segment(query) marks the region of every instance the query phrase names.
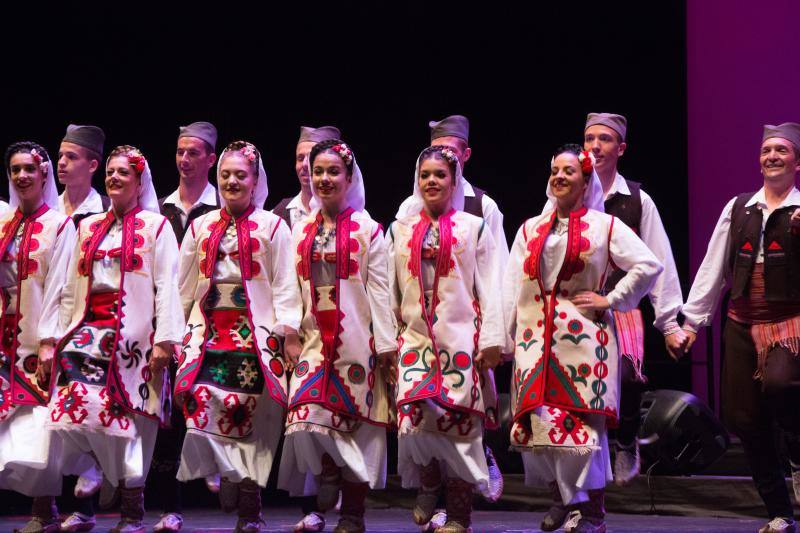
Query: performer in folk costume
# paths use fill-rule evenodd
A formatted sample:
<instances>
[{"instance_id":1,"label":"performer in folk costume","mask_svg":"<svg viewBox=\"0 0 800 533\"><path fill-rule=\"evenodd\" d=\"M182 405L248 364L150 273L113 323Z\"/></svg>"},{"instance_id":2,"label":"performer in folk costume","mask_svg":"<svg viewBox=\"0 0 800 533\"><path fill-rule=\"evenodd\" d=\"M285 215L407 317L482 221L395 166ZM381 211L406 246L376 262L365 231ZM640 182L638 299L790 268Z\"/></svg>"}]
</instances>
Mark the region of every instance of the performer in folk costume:
<instances>
[{"instance_id":1,"label":"performer in folk costume","mask_svg":"<svg viewBox=\"0 0 800 533\"><path fill-rule=\"evenodd\" d=\"M384 375L396 354L395 324L389 300L386 244L381 227L364 212L364 184L352 150L340 139L320 142L311 150L309 158L313 186L312 214L294 226L292 234L298 278L303 300L302 347L287 339L286 353L293 362L298 357L290 385L288 419L278 485L294 495L313 494L317 487L304 487L307 473L312 472L318 479L318 505L322 512L335 507L341 489L342 499L340 520L334 532L364 532L364 502L368 488L384 488L386 472L386 426L388 419L388 397Z\"/></svg>"},{"instance_id":2,"label":"performer in folk costume","mask_svg":"<svg viewBox=\"0 0 800 533\"><path fill-rule=\"evenodd\" d=\"M143 487L150 463L159 422L168 416L169 394L166 369L173 352L173 345L181 341L184 325L177 286L178 247L173 231L166 219L160 215L148 163L139 150L131 146L119 146L112 151L106 163L106 189L112 205L107 213L90 216L81 222L62 298L59 323L66 335L59 342L55 359L54 391L50 400L48 424L63 440L62 459L65 473L76 474L87 469L87 458L98 463L106 478L121 493L121 520L112 531L122 533L143 532Z\"/></svg>"},{"instance_id":3,"label":"performer in folk costume","mask_svg":"<svg viewBox=\"0 0 800 533\"><path fill-rule=\"evenodd\" d=\"M641 184L624 178L618 171L618 162L628 148L626 141L627 120L624 116L610 113L588 113L584 130L584 149L593 153L596 159L595 169L602 185L605 212L621 220L636 233L657 257L664 267L648 295L655 313L654 325L663 335L668 352L675 359L681 356L688 338L676 319L683 303L678 275L669 240L657 208L651 197L641 188ZM640 472L640 458L637 436L641 422L640 405L646 379L643 373L645 328L640 309L635 308L628 311L614 311L620 361L621 389L619 426L616 432L616 444L614 448L614 478L616 483L622 485L633 479ZM612 291L617 281L625 275L624 271L616 269L607 276L604 292ZM548 202L544 210L552 209L552 204Z\"/></svg>"},{"instance_id":4,"label":"performer in folk costume","mask_svg":"<svg viewBox=\"0 0 800 533\"><path fill-rule=\"evenodd\" d=\"M111 204L109 198L98 193L92 186L92 178L96 171L102 166L105 136L103 130L97 126L70 124L60 145L56 169L58 180L65 187L64 191L58 198L57 209L70 217L76 229L81 220L94 214L105 213ZM75 497L75 510L61 524L61 532L90 531L96 523L92 495L101 489L102 473L96 468L92 467L78 477L73 490Z\"/></svg>"},{"instance_id":5,"label":"performer in folk costume","mask_svg":"<svg viewBox=\"0 0 800 533\"><path fill-rule=\"evenodd\" d=\"M724 208L710 240L707 253L698 271L683 311L686 320L684 326L690 337L689 348L694 341L697 329L710 323L727 280L731 283L730 302L724 328L724 361L721 378L722 416L728 428L740 438L757 489L767 509L771 521L760 529L759 533L792 533L798 530L785 480L785 473L780 451L782 440L790 461L795 499L800 503L800 376L800 201L796 181L800 168L800 123L785 123L777 126L765 125L759 157L764 186L756 192L745 193L732 198Z\"/></svg>"},{"instance_id":6,"label":"performer in folk costume","mask_svg":"<svg viewBox=\"0 0 800 533\"><path fill-rule=\"evenodd\" d=\"M52 162L46 151L34 142L20 142L11 145L6 151L4 160L8 175L11 209L0 216L0 296L2 303L0 350L0 488L19 492L33 498L32 519L21 531L28 533L59 531L59 522L54 498L61 493L61 477L59 465L60 439L43 426L47 417L48 383L55 342L59 337L58 310L70 255L75 243L75 229L68 217L51 208L58 202Z\"/></svg>"},{"instance_id":7,"label":"performer in folk costume","mask_svg":"<svg viewBox=\"0 0 800 533\"><path fill-rule=\"evenodd\" d=\"M323 126L316 128L305 126L301 126L299 139L296 146L295 155L295 170L300 186L300 191L296 196L284 198L273 208L272 212L284 219L291 229L298 222L306 218L311 211L310 203L313 198L309 165L309 154L314 145L325 140L339 139L341 135L340 130L333 126ZM323 531L326 525L324 513L318 509L316 494L301 497L301 507L304 517L292 527L294 532L316 532ZM309 486L314 486L314 481L309 479ZM313 473L308 472L306 476L313 477Z\"/></svg>"},{"instance_id":8,"label":"performer in folk costume","mask_svg":"<svg viewBox=\"0 0 800 533\"><path fill-rule=\"evenodd\" d=\"M470 526L473 487L488 493L489 477L482 441L484 424L497 426L496 394L487 399L482 392L484 381L494 379L488 370L499 364L505 343L500 296L500 259L492 235L483 219L463 212L464 193L459 161L455 153L447 147L433 146L424 150L418 158L415 175L413 213L393 223L389 232L389 266L393 308L401 320L399 368L397 383L399 470L404 487L419 487L412 518L417 524L426 525L432 518L443 481L446 476L446 524L435 530L442 533L466 532Z\"/></svg>"},{"instance_id":9,"label":"performer in folk costume","mask_svg":"<svg viewBox=\"0 0 800 533\"><path fill-rule=\"evenodd\" d=\"M622 221L603 213L603 191L593 167L593 155L576 145L566 145L555 151L546 194L556 208L525 222L516 235L503 285L505 318L513 343L515 367L512 380L513 424L511 434L511 446L522 452L527 483L545 482L562 500L547 513L540 527L548 532L560 528L569 508L578 508L582 515L573 532L605 532L603 496L606 482L612 479L606 425L618 419L619 379L619 358L611 310L630 310L649 290L663 268L649 249ZM611 265L628 272L606 296L599 295Z\"/></svg>"},{"instance_id":10,"label":"performer in folk costume","mask_svg":"<svg viewBox=\"0 0 800 533\"><path fill-rule=\"evenodd\" d=\"M209 183L208 176L216 161L216 151L217 131L213 124L206 122L195 122L179 128L175 159L180 181L177 189L169 195L159 199L160 213L166 217L173 229L180 247L187 229L192 221L210 211L218 209L219 203L217 190ZM156 489L162 512L161 518L154 528L155 532L179 531L183 526L182 503L183 484L176 477L186 429L184 416L181 409L172 409L169 424L159 429L151 465L148 486ZM206 480L208 488L214 492L219 491L219 479L213 477ZM177 366L174 358L169 367L171 382L174 383Z\"/></svg>"},{"instance_id":11,"label":"performer in folk costume","mask_svg":"<svg viewBox=\"0 0 800 533\"><path fill-rule=\"evenodd\" d=\"M191 223L181 248L180 292L188 323L175 386L176 398L182 404L187 427L178 474L180 481L220 475L220 502L226 512L238 510L237 532L259 531L262 522L260 492L267 482L282 431L287 395L287 373L281 344L283 336L289 336L296 344L301 315L301 304L294 267L290 233L287 224L279 217L260 208L267 198L267 178L259 151L249 142L237 141L228 145L220 157L217 174L223 208L206 214Z\"/></svg>"}]
</instances>

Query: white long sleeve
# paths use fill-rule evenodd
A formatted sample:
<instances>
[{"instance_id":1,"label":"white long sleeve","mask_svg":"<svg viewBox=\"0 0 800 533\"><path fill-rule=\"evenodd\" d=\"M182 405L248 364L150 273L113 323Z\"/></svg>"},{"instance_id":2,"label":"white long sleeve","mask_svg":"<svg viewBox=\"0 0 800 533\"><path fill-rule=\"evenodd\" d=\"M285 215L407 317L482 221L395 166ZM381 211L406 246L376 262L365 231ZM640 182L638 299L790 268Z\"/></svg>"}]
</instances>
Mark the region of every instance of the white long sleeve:
<instances>
[{"instance_id":1,"label":"white long sleeve","mask_svg":"<svg viewBox=\"0 0 800 533\"><path fill-rule=\"evenodd\" d=\"M61 327L60 309L61 301L61 295L66 284L71 256L75 248L76 238L76 231L71 219L66 219L60 232L56 237L53 250L48 262L48 270L44 283L44 297L42 311L38 326L37 338L41 340L59 340L64 331Z\"/></svg>"},{"instance_id":2,"label":"white long sleeve","mask_svg":"<svg viewBox=\"0 0 800 533\"><path fill-rule=\"evenodd\" d=\"M205 217L200 217L192 222L185 233L180 249L180 254L178 275L179 293L185 320L188 320L194 301L199 278L199 262L197 259L197 244L194 231L196 223L201 224Z\"/></svg>"},{"instance_id":3,"label":"white long sleeve","mask_svg":"<svg viewBox=\"0 0 800 533\"><path fill-rule=\"evenodd\" d=\"M369 245L366 289L371 313L374 339L377 353L383 353L397 350L395 315L391 307L390 300L388 272L389 272L387 263L389 255L387 249L387 244L382 231L378 228Z\"/></svg>"},{"instance_id":4,"label":"white long sleeve","mask_svg":"<svg viewBox=\"0 0 800 533\"><path fill-rule=\"evenodd\" d=\"M655 316L654 326L665 334L671 333L680 328L677 318L683 303L683 297L678 274L669 239L657 208L651 197L641 189L642 215L640 225L640 237L664 267L649 293L649 298L653 307Z\"/></svg>"},{"instance_id":5,"label":"white long sleeve","mask_svg":"<svg viewBox=\"0 0 800 533\"><path fill-rule=\"evenodd\" d=\"M694 331L700 327L709 325L715 312L729 273L728 263L729 251L729 235L732 209L736 199L735 197L727 203L722 212L710 239L707 252L696 275L686 302L681 309L685 319L684 326Z\"/></svg>"},{"instance_id":6,"label":"white long sleeve","mask_svg":"<svg viewBox=\"0 0 800 533\"><path fill-rule=\"evenodd\" d=\"M614 264L627 273L606 297L611 308L622 311L626 311L637 307L641 298L650 291L658 276L663 270L663 266L644 242L626 225L618 219L614 219L609 245L609 253Z\"/></svg>"},{"instance_id":7,"label":"white long sleeve","mask_svg":"<svg viewBox=\"0 0 800 533\"><path fill-rule=\"evenodd\" d=\"M61 337L67 333L67 329L71 323L75 310L75 295L79 279L78 266L82 253L80 246L82 239L81 232L79 227L69 258L66 275L65 284L60 296L60 302L58 310L58 336Z\"/></svg>"},{"instance_id":8,"label":"white long sleeve","mask_svg":"<svg viewBox=\"0 0 800 533\"><path fill-rule=\"evenodd\" d=\"M483 218L486 222L488 228L492 234L499 266L502 268L507 264L509 257L509 249L503 225L503 215L495 201L485 193L482 198L482 206Z\"/></svg>"},{"instance_id":9,"label":"white long sleeve","mask_svg":"<svg viewBox=\"0 0 800 533\"><path fill-rule=\"evenodd\" d=\"M502 292L503 320L507 334L506 339L507 343L504 352L509 354L514 352L513 340L516 336L516 317L517 307L522 285L523 267L527 254L527 245L524 233L525 222L518 230L512 245L502 284Z\"/></svg>"},{"instance_id":10,"label":"white long sleeve","mask_svg":"<svg viewBox=\"0 0 800 533\"><path fill-rule=\"evenodd\" d=\"M396 318L399 320L401 316L401 291L399 282L397 278L395 239L394 233L395 223L392 223L387 234L388 272L390 299L391 308Z\"/></svg>"},{"instance_id":11,"label":"white long sleeve","mask_svg":"<svg viewBox=\"0 0 800 533\"><path fill-rule=\"evenodd\" d=\"M506 343L502 307L502 282L501 277L502 269L500 265L502 259L499 249L495 246L494 237L488 227L488 223L484 221L477 241L476 248L475 289L481 310L481 325L479 339L479 350L497 346L504 350Z\"/></svg>"},{"instance_id":12,"label":"white long sleeve","mask_svg":"<svg viewBox=\"0 0 800 533\"><path fill-rule=\"evenodd\" d=\"M288 333L287 328L295 332L299 330L302 317L302 297L295 270L291 234L283 219L278 219L279 226L275 231L271 241L272 247L271 261L272 295L276 323L274 328L277 334L284 335Z\"/></svg>"},{"instance_id":13,"label":"white long sleeve","mask_svg":"<svg viewBox=\"0 0 800 533\"><path fill-rule=\"evenodd\" d=\"M179 251L176 237L170 224L165 219L155 240L153 262L153 277L155 292L155 310L156 326L153 344L165 342L180 343L183 337L186 321L182 312L180 295L178 285L178 273Z\"/></svg>"}]
</instances>

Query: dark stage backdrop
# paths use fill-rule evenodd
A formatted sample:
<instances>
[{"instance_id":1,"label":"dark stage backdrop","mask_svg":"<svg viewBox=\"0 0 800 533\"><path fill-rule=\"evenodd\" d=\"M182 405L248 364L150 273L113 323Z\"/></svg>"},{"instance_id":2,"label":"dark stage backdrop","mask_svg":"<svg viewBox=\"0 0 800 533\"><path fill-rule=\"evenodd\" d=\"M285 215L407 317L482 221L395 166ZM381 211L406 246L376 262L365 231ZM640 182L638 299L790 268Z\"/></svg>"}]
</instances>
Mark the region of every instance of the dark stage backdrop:
<instances>
[{"instance_id":1,"label":"dark stage backdrop","mask_svg":"<svg viewBox=\"0 0 800 533\"><path fill-rule=\"evenodd\" d=\"M342 2L274 8L225 2L204 10L196 2L162 3L157 9L138 3L92 7L77 2L53 7L5 7L2 41L4 105L0 106L0 145L28 138L44 144L54 154L68 122L99 124L108 134L107 148L124 143L140 146L150 162L160 196L178 186L173 154L179 124L208 119L218 126L221 144L243 138L255 143L265 156L272 205L297 189L293 168L293 153L300 125L337 124L353 147L365 177L368 209L376 219L388 224L401 200L411 192L415 157L429 143L428 120L459 112L470 117L473 155L465 170L471 182L489 191L503 209L509 242L524 219L541 211L551 151L564 142L580 141L587 111L621 112L629 118L629 150L620 163L623 175L642 182L661 210L684 281L687 273L687 188L685 7L683 2L557 3L560 7L518 3L481 3L478 10L466 3L386 4L363 6ZM689 389L689 367L667 363L660 336L650 334L650 365L666 362L650 373L654 385ZM99 172L94 185L103 187Z\"/></svg>"}]
</instances>

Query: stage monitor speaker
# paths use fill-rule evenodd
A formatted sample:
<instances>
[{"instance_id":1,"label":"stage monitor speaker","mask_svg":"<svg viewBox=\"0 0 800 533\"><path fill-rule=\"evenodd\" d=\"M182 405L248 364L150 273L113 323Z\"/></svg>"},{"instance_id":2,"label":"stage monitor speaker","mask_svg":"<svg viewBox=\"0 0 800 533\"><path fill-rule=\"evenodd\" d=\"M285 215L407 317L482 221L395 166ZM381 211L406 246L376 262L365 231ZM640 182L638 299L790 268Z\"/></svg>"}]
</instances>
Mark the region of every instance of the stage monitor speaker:
<instances>
[{"instance_id":1,"label":"stage monitor speaker","mask_svg":"<svg viewBox=\"0 0 800 533\"><path fill-rule=\"evenodd\" d=\"M640 450L642 457L648 464L653 465L658 473L684 475L701 472L725 453L731 441L726 430L706 404L690 393L671 390L656 390L644 392L641 404L642 423L639 433Z\"/></svg>"}]
</instances>

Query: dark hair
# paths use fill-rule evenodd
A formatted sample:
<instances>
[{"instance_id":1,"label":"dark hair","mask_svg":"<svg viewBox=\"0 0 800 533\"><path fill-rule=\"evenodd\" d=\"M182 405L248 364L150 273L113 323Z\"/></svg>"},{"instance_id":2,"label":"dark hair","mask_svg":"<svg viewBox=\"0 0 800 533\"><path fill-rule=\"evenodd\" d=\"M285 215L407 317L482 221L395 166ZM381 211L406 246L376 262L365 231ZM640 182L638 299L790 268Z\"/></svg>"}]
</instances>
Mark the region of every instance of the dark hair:
<instances>
[{"instance_id":1,"label":"dark hair","mask_svg":"<svg viewBox=\"0 0 800 533\"><path fill-rule=\"evenodd\" d=\"M580 145L573 143L569 143L562 145L555 150L552 156L553 160L563 153L569 153L577 157L584 151L584 148ZM591 172L587 175L584 171L580 164L579 166L584 178L588 180L589 176L591 176Z\"/></svg>"},{"instance_id":2,"label":"dark hair","mask_svg":"<svg viewBox=\"0 0 800 533\"><path fill-rule=\"evenodd\" d=\"M443 161L447 164L449 169L450 169L452 181L455 185L457 160L450 160L443 155L443 150L450 148L442 145L438 145L436 146L431 146L422 151L418 160L420 164L424 161L430 159L435 159Z\"/></svg>"},{"instance_id":3,"label":"dark hair","mask_svg":"<svg viewBox=\"0 0 800 533\"><path fill-rule=\"evenodd\" d=\"M311 150L309 156L309 168L313 167L314 159L320 154L324 152L329 151L340 157L342 156L331 148L339 144L345 144L352 152L352 148L341 140L337 139L330 139L317 143ZM348 173L352 175L353 170L354 154L353 157L348 164L348 162L342 158L343 163L344 163Z\"/></svg>"},{"instance_id":4,"label":"dark hair","mask_svg":"<svg viewBox=\"0 0 800 533\"><path fill-rule=\"evenodd\" d=\"M227 145L223 152L239 152L243 149L249 146L253 147L255 154L255 159L251 163L254 172L257 177L259 170L259 162L261 158L261 155L258 149L253 144L243 140L238 140L232 142ZM209 143L205 143L209 149L210 147ZM212 149L207 153L212 153Z\"/></svg>"},{"instance_id":5,"label":"dark hair","mask_svg":"<svg viewBox=\"0 0 800 533\"><path fill-rule=\"evenodd\" d=\"M6 169L9 169L10 161L11 157L17 153L30 153L32 150L36 150L38 154L42 156L43 161L50 162L50 158L45 148L35 142L29 141L23 141L11 144L6 150L4 160Z\"/></svg>"},{"instance_id":6,"label":"dark hair","mask_svg":"<svg viewBox=\"0 0 800 533\"><path fill-rule=\"evenodd\" d=\"M121 145L116 147L110 152L108 157L106 161L106 166L111 158L119 156L127 157L130 155L137 156L145 159L143 153L137 147L130 145ZM141 172L135 171L135 174L141 178Z\"/></svg>"}]
</instances>

